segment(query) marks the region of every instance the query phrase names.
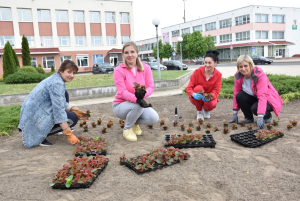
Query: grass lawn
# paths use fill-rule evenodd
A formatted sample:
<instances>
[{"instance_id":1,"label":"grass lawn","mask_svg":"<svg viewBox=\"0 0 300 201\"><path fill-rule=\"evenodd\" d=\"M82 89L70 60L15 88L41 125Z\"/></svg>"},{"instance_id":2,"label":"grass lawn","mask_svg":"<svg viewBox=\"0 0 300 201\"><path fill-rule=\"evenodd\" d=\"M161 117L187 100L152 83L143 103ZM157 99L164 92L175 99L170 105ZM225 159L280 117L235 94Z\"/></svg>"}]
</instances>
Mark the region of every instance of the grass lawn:
<instances>
[{"instance_id":1,"label":"grass lawn","mask_svg":"<svg viewBox=\"0 0 300 201\"><path fill-rule=\"evenodd\" d=\"M74 80L71 82L66 84L67 89L79 88L90 87L96 87L101 86L114 85L113 78L113 74L98 74L94 75L85 75L75 76ZM7 94L29 93L38 83L28 84L5 84L4 82L0 82L0 95ZM173 71L161 71L161 80L166 80L175 79L181 76L182 75L189 73L191 71L175 71L171 70ZM157 81L158 79L158 72L156 71L152 71L153 73L154 80Z\"/></svg>"}]
</instances>

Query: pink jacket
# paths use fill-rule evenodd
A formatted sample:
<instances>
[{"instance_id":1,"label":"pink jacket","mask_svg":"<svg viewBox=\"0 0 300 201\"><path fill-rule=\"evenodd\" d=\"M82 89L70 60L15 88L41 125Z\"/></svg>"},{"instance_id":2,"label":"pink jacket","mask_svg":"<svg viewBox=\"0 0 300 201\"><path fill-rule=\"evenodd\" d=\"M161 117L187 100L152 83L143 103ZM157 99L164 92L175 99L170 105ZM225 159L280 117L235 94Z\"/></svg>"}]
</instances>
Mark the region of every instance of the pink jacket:
<instances>
[{"instance_id":1,"label":"pink jacket","mask_svg":"<svg viewBox=\"0 0 300 201\"><path fill-rule=\"evenodd\" d=\"M276 116L278 116L284 103L280 96L276 90L270 82L267 76L260 67L256 66L255 66L252 73L252 84L251 86L252 90L257 97L258 99L258 105L257 114L265 114L267 103L271 105ZM240 109L236 101L236 96L238 92L242 91L243 75L239 72L238 71L235 75L234 87L233 102L233 109L237 110Z\"/></svg>"},{"instance_id":2,"label":"pink jacket","mask_svg":"<svg viewBox=\"0 0 300 201\"><path fill-rule=\"evenodd\" d=\"M137 99L135 96L134 84L133 83L135 82L142 85L145 85L147 93L146 94L144 100L148 97L153 93L154 89L154 82L151 69L148 64L142 63L144 67L144 71L141 72L137 71L135 77L131 70L124 63L115 68L114 73L114 82L117 89L117 92L114 99L113 103L121 103L126 101L130 101L131 102L136 103Z\"/></svg>"}]
</instances>

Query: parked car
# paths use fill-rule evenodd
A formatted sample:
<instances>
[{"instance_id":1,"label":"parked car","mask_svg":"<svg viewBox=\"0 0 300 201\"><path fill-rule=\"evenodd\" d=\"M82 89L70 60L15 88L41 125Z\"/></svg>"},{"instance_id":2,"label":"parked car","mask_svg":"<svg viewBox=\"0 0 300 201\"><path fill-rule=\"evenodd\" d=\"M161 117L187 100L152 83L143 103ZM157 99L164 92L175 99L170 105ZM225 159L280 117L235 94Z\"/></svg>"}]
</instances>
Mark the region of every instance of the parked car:
<instances>
[{"instance_id":1,"label":"parked car","mask_svg":"<svg viewBox=\"0 0 300 201\"><path fill-rule=\"evenodd\" d=\"M194 60L194 64L198 64L203 65L204 63L204 58L201 58L197 59L195 62Z\"/></svg>"},{"instance_id":2,"label":"parked car","mask_svg":"<svg viewBox=\"0 0 300 201\"><path fill-rule=\"evenodd\" d=\"M150 66L151 70L158 70L158 66L157 62L148 62L147 64ZM160 65L160 70L167 70L167 67L161 64Z\"/></svg>"},{"instance_id":3,"label":"parked car","mask_svg":"<svg viewBox=\"0 0 300 201\"><path fill-rule=\"evenodd\" d=\"M156 59L153 57L148 57L147 60L147 62L156 62Z\"/></svg>"},{"instance_id":4,"label":"parked car","mask_svg":"<svg viewBox=\"0 0 300 201\"><path fill-rule=\"evenodd\" d=\"M274 61L273 60L265 58L266 57L258 56L251 56L252 59L254 63L255 64L259 63L263 64L267 63L270 64Z\"/></svg>"},{"instance_id":5,"label":"parked car","mask_svg":"<svg viewBox=\"0 0 300 201\"><path fill-rule=\"evenodd\" d=\"M188 68L189 67L185 64L182 64L180 61L176 60L170 60L172 61L167 61L162 64L167 67L167 70L181 70L181 63L182 65L183 70L187 70Z\"/></svg>"},{"instance_id":6,"label":"parked car","mask_svg":"<svg viewBox=\"0 0 300 201\"><path fill-rule=\"evenodd\" d=\"M125 62L123 61L118 61L115 66L116 67Z\"/></svg>"},{"instance_id":7,"label":"parked car","mask_svg":"<svg viewBox=\"0 0 300 201\"><path fill-rule=\"evenodd\" d=\"M100 74L113 73L114 71L114 67L109 64L111 63L97 63L93 65L92 72L93 74L97 74L102 73Z\"/></svg>"}]
</instances>

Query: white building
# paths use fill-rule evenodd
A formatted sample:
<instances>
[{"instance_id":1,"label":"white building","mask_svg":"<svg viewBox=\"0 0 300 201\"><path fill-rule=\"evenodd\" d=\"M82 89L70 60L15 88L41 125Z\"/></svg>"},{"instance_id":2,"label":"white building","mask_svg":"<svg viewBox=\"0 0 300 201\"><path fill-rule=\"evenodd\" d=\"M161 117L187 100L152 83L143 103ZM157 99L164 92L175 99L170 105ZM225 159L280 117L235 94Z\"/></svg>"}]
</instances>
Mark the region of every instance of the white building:
<instances>
[{"instance_id":1,"label":"white building","mask_svg":"<svg viewBox=\"0 0 300 201\"><path fill-rule=\"evenodd\" d=\"M215 44L220 53L219 57L223 60L227 60L230 59L232 53L232 58L236 59L240 55L246 54L251 55L257 55L276 58L285 57L291 57L300 53L300 27L297 27L300 21L300 8L291 8L267 6L253 5L230 11L207 17L167 27L161 28L162 38L163 43L169 42L175 49L179 36L186 33L191 33L194 31L200 31L205 36L209 34L215 38ZM139 53L144 55L144 50ZM137 42L144 46L140 41Z\"/></svg>"},{"instance_id":2,"label":"white building","mask_svg":"<svg viewBox=\"0 0 300 201\"><path fill-rule=\"evenodd\" d=\"M40 64L46 71L50 71L52 64L57 70L64 59L70 59L76 62L80 71L90 71L94 63L110 62L114 65L118 60L122 60L121 49L124 43L134 39L133 12L132 1L86 0L52 0L48 1L44 0L0 0L0 57L3 53L3 47L8 40L18 55L21 67L21 41L23 34L28 38L32 60L32 65L36 66ZM0 60L0 77L3 73L2 58Z\"/></svg>"}]
</instances>

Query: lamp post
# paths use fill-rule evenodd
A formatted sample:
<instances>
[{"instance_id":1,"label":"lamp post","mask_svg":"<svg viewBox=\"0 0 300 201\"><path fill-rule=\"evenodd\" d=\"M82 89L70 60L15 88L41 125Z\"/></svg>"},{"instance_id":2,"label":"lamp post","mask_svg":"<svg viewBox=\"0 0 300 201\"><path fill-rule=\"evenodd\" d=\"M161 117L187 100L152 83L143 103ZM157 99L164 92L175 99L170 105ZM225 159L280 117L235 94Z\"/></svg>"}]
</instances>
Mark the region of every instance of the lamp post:
<instances>
[{"instance_id":1,"label":"lamp post","mask_svg":"<svg viewBox=\"0 0 300 201\"><path fill-rule=\"evenodd\" d=\"M157 55L158 71L158 80L162 79L161 78L160 69L160 63L159 52L159 48L158 33L158 25L160 24L160 20L158 18L154 18L152 21L153 25L155 25L156 29L157 46Z\"/></svg>"},{"instance_id":2,"label":"lamp post","mask_svg":"<svg viewBox=\"0 0 300 201\"><path fill-rule=\"evenodd\" d=\"M181 62L181 71L183 71L182 60L182 44L183 38L181 36L178 38L178 42L180 42L180 48Z\"/></svg>"},{"instance_id":3,"label":"lamp post","mask_svg":"<svg viewBox=\"0 0 300 201\"><path fill-rule=\"evenodd\" d=\"M183 0L184 4L184 15L183 20L184 18L184 24L186 22L185 15L185 1L187 0Z\"/></svg>"}]
</instances>

